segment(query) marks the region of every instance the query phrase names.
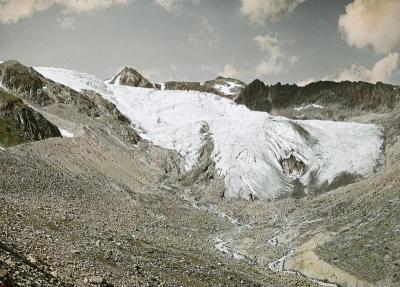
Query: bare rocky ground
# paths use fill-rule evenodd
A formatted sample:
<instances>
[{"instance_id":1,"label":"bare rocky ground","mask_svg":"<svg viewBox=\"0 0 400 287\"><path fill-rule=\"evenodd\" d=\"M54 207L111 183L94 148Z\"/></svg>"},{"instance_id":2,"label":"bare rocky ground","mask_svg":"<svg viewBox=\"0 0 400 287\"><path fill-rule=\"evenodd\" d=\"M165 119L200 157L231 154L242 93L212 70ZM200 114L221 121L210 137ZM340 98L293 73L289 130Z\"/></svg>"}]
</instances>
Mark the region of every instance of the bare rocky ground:
<instances>
[{"instance_id":1,"label":"bare rocky ground","mask_svg":"<svg viewBox=\"0 0 400 287\"><path fill-rule=\"evenodd\" d=\"M386 138L386 163L371 177L326 193L269 202L261 201L228 201L223 198L224 188L209 157L213 147L211 142L205 145L199 165L189 173L183 173L183 160L173 152L159 148L139 138L130 128L130 124L113 106L92 93L81 94L47 81L49 101L35 101L35 92L29 91L22 98L51 122L73 132L74 138L52 138L0 150L0 286L265 286L400 286L400 114L398 109L382 112L349 113L347 119L363 122L373 122L384 126ZM70 97L68 101L63 100L63 95Z\"/></svg>"},{"instance_id":2,"label":"bare rocky ground","mask_svg":"<svg viewBox=\"0 0 400 287\"><path fill-rule=\"evenodd\" d=\"M95 130L87 130L80 138L64 139L52 139L19 146L0 152L1 172L1 238L0 253L1 269L5 270L16 286L89 286L93 285L106 286L294 286L308 286L309 282L298 276L281 277L266 271L260 267L242 260L233 260L220 254L214 247L216 235L232 230L232 223L227 218L212 212L193 207L191 203L181 197L185 190L179 183L179 173L175 170L166 171L161 159L170 159L170 154L143 142L134 148L128 148Z\"/></svg>"}]
</instances>

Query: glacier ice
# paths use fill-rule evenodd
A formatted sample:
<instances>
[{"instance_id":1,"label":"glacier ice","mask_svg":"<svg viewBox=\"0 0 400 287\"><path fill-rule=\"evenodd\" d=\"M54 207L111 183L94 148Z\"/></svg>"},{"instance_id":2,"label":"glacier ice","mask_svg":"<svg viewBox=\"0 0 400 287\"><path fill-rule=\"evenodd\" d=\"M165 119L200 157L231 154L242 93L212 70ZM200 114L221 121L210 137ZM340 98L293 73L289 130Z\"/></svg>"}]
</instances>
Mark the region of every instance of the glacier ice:
<instances>
[{"instance_id":1,"label":"glacier ice","mask_svg":"<svg viewBox=\"0 0 400 287\"><path fill-rule=\"evenodd\" d=\"M109 84L90 75L73 71L53 68L36 68L38 72L48 78L77 90L94 90L113 103L129 118L141 136L159 146L177 151L186 160L186 169L190 170L197 164L200 151L207 138L212 140L214 145L212 156L219 174L224 178L226 188L225 197L230 198L245 198L275 199L290 194L293 190L295 182L302 184L305 193L329 185L345 174L363 178L373 173L382 159L383 134L380 128L374 125L345 122L337 122L310 120L302 121L272 116L268 113L253 111L228 99L211 94L194 91L164 91ZM281 160L293 158L305 164L305 169L300 173L286 174L282 168Z\"/></svg>"}]
</instances>

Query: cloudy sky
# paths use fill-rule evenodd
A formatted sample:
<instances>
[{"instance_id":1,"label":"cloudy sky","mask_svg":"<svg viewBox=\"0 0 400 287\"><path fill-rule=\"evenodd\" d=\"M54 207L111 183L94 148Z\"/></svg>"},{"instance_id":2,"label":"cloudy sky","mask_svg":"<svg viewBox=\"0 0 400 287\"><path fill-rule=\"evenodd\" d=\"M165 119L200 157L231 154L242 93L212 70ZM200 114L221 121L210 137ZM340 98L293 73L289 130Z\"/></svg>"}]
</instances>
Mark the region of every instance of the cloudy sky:
<instances>
[{"instance_id":1,"label":"cloudy sky","mask_svg":"<svg viewBox=\"0 0 400 287\"><path fill-rule=\"evenodd\" d=\"M205 80L221 75L233 77L249 82L258 77L267 83L305 83L309 81L325 79L336 80L360 80L372 82L381 81L400 84L399 54L400 50L400 0L395 0L0 0L0 60L16 59L29 66L55 66L91 73L106 79L124 66L132 66L154 81L175 80Z\"/></svg>"}]
</instances>

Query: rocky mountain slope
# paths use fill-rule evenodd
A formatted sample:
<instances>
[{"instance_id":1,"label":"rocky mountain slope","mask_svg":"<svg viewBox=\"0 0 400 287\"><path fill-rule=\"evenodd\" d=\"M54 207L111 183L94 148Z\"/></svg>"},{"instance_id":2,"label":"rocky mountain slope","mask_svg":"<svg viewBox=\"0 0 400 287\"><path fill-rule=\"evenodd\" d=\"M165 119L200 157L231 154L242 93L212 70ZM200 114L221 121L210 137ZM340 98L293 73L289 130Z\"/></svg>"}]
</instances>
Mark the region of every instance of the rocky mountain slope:
<instances>
[{"instance_id":1,"label":"rocky mountain slope","mask_svg":"<svg viewBox=\"0 0 400 287\"><path fill-rule=\"evenodd\" d=\"M27 106L20 98L16 97L0 88L0 146L4 148L28 142L41 140L53 137L61 137L61 134L57 127L48 121L39 113Z\"/></svg>"},{"instance_id":2,"label":"rocky mountain slope","mask_svg":"<svg viewBox=\"0 0 400 287\"><path fill-rule=\"evenodd\" d=\"M84 91L80 93L66 86L62 85L44 77L34 69L26 67L15 61L6 61L0 64L0 81L5 89L24 100L33 108L45 115L49 120L60 128L64 130L76 131L78 133L82 130L83 126L82 122L110 128L109 131L120 138L128 141L135 144L139 139L137 133L131 128L129 120L119 112L115 105L107 101L102 97L92 91Z\"/></svg>"},{"instance_id":3,"label":"rocky mountain slope","mask_svg":"<svg viewBox=\"0 0 400 287\"><path fill-rule=\"evenodd\" d=\"M23 101L69 136L51 138L0 150L0 232L4 235L0 239L0 285L17 286L400 286L400 247L398 243L400 220L399 160L400 156L400 111L396 104L386 109L349 106L344 115L333 109L330 118L337 119L343 115L357 123L348 123L292 120L255 112L228 99L200 92L168 91L105 83L87 74L55 68L28 68L16 62L0 63L0 82L7 92ZM369 170L362 178L337 177L326 193L320 185L313 194L306 195L295 188L293 194L277 200L264 200L256 195L249 200L237 200L223 195L227 195L227 177L243 183L242 172L254 173L272 165L278 178L303 177L317 162L324 174L340 174L340 169ZM303 107L303 100L286 105L288 109ZM318 111L309 110L310 119L319 116ZM226 173L220 173L222 162L227 168ZM268 184L258 192L270 192ZM246 171L245 166L255 166L254 170ZM285 110L272 108L272 113ZM321 102L306 103L323 106Z\"/></svg>"},{"instance_id":4,"label":"rocky mountain slope","mask_svg":"<svg viewBox=\"0 0 400 287\"><path fill-rule=\"evenodd\" d=\"M253 110L264 111L289 117L303 119L310 118L325 119L342 120L368 113L383 113L391 111L397 106L400 100L400 87L381 83L373 84L362 82L335 82L323 81L312 83L304 87L300 87L296 85L285 85L279 84L268 86L256 79L254 82L250 83L242 93L236 100L237 103L243 104Z\"/></svg>"}]
</instances>

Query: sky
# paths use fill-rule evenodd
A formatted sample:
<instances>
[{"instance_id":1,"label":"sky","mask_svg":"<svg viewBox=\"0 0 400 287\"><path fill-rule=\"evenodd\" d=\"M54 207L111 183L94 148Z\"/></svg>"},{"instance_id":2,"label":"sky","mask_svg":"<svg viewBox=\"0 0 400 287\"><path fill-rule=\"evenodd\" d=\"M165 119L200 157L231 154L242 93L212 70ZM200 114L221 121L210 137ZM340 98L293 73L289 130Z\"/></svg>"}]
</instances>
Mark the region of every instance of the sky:
<instances>
[{"instance_id":1,"label":"sky","mask_svg":"<svg viewBox=\"0 0 400 287\"><path fill-rule=\"evenodd\" d=\"M219 75L237 78L247 83L257 78L269 84L278 83L296 83L300 85L319 80L384 82L400 84L399 54L400 50L400 0L395 0L0 0L0 60L15 59L28 66L47 66L71 69L89 73L105 79L112 76L125 66L133 67L151 80L157 82L172 80L202 81L212 79Z\"/></svg>"}]
</instances>

